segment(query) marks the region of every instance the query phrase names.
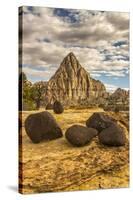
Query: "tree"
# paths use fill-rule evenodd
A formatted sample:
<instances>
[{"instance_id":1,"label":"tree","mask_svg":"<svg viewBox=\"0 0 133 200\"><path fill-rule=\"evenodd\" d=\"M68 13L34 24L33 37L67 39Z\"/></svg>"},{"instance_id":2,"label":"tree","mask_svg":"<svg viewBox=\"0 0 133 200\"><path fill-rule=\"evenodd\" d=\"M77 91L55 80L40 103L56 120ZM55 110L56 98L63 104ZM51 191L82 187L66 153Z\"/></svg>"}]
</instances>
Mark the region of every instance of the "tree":
<instances>
[{"instance_id":1,"label":"tree","mask_svg":"<svg viewBox=\"0 0 133 200\"><path fill-rule=\"evenodd\" d=\"M41 81L39 82L34 83L31 89L31 97L33 101L34 101L36 105L36 109L39 109L41 105L41 101L42 103L44 96L45 91L46 93L46 82Z\"/></svg>"},{"instance_id":2,"label":"tree","mask_svg":"<svg viewBox=\"0 0 133 200\"><path fill-rule=\"evenodd\" d=\"M32 84L31 82L27 80L26 74L23 72L21 72L19 76L19 110L35 110L36 106L35 108L35 104L32 98L31 99L32 93Z\"/></svg>"},{"instance_id":3,"label":"tree","mask_svg":"<svg viewBox=\"0 0 133 200\"><path fill-rule=\"evenodd\" d=\"M39 109L41 105L41 103L43 99L44 94L46 90L46 82L41 81L33 84L29 81L28 81L25 73L23 72L21 72L19 76L19 110L32 110Z\"/></svg>"}]
</instances>

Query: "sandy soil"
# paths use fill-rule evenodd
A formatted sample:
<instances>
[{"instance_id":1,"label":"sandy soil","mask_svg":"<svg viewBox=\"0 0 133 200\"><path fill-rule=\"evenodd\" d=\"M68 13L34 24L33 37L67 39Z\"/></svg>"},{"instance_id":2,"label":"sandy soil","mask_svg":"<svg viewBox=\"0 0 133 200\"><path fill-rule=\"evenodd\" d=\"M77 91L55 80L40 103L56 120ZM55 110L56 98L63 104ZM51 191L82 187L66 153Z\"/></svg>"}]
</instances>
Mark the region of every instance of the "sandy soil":
<instances>
[{"instance_id":1,"label":"sandy soil","mask_svg":"<svg viewBox=\"0 0 133 200\"><path fill-rule=\"evenodd\" d=\"M106 188L113 188L128 187L129 181L129 169L128 158L129 148L128 139L126 145L123 147L107 147L99 144L97 136L91 143L83 147L74 147L68 143L65 137L50 141L44 141L38 144L33 144L30 140L26 134L24 127L24 121L29 114L39 111L22 111L22 118L23 122L22 126L22 130L20 134L21 141L20 156L20 192L23 193L51 192L56 191L86 190ZM85 125L85 121L95 112L99 112L103 110L99 109L85 109L81 110L69 109L62 114L58 115L53 113L53 111L50 111L54 116L63 130L63 133L69 127L74 124L80 124ZM126 134L128 138L128 133L125 127Z\"/></svg>"}]
</instances>

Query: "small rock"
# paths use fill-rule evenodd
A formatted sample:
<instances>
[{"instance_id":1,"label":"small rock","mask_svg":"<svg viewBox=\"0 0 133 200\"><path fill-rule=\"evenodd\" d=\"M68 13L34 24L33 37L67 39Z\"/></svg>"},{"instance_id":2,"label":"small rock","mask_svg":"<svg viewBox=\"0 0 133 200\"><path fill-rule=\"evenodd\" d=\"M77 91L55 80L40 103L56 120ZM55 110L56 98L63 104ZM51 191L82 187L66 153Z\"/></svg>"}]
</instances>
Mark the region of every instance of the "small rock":
<instances>
[{"instance_id":1,"label":"small rock","mask_svg":"<svg viewBox=\"0 0 133 200\"><path fill-rule=\"evenodd\" d=\"M29 115L25 121L25 129L27 134L32 141L32 142L37 143L41 142L43 139L50 140L58 138L63 136L61 128L59 126L54 118L49 112L45 111L46 112L42 112Z\"/></svg>"},{"instance_id":2,"label":"small rock","mask_svg":"<svg viewBox=\"0 0 133 200\"><path fill-rule=\"evenodd\" d=\"M99 132L100 132L104 129L109 127L110 126L114 123L116 123L116 120L104 113L100 112L101 113L95 113L86 121L86 125L87 127L91 127L97 129L98 131Z\"/></svg>"},{"instance_id":3,"label":"small rock","mask_svg":"<svg viewBox=\"0 0 133 200\"><path fill-rule=\"evenodd\" d=\"M47 104L45 109L48 110L52 110L53 109L53 105L50 103Z\"/></svg>"},{"instance_id":4,"label":"small rock","mask_svg":"<svg viewBox=\"0 0 133 200\"><path fill-rule=\"evenodd\" d=\"M72 126L66 130L65 136L66 138L72 145L77 146L83 146L91 141L91 139L97 135L97 130L92 128L88 128L80 125L74 125Z\"/></svg>"},{"instance_id":5,"label":"small rock","mask_svg":"<svg viewBox=\"0 0 133 200\"><path fill-rule=\"evenodd\" d=\"M110 146L121 146L125 145L126 139L125 133L124 129L117 124L112 124L111 126L105 129L101 132L100 132L98 136L99 138L99 140L102 144Z\"/></svg>"},{"instance_id":6,"label":"small rock","mask_svg":"<svg viewBox=\"0 0 133 200\"><path fill-rule=\"evenodd\" d=\"M63 113L64 109L62 105L59 101L55 101L53 105L53 109L56 114L60 114Z\"/></svg>"}]
</instances>

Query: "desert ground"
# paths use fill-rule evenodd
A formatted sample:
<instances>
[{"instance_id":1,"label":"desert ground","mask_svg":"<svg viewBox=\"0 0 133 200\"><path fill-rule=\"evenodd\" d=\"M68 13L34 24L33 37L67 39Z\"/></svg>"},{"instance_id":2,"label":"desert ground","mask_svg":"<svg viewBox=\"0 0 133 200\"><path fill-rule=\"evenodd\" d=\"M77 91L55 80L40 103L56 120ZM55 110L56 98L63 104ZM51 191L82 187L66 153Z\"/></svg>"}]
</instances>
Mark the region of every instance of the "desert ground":
<instances>
[{"instance_id":1,"label":"desert ground","mask_svg":"<svg viewBox=\"0 0 133 200\"><path fill-rule=\"evenodd\" d=\"M118 119L118 123L124 126L127 138L126 146L120 147L108 147L100 144L97 137L94 138L91 143L83 147L74 147L63 137L55 140L49 141L43 141L38 144L33 144L30 140L26 134L24 126L24 122L27 116L32 113L41 112L40 111L23 111L19 113L22 117L22 127L20 133L20 144L19 159L20 163L19 165L20 169L19 180L19 191L26 194L30 193L47 192L65 191L84 190L103 189L110 188L121 188L128 187L129 183L129 154L128 125L128 121L124 122L125 118L123 120L122 114L108 113ZM63 114L54 114L52 110L48 111L53 114L64 133L67 128L74 124L78 124L85 125L86 120L95 112L103 112L103 110L99 108L100 109L69 109L65 110Z\"/></svg>"}]
</instances>

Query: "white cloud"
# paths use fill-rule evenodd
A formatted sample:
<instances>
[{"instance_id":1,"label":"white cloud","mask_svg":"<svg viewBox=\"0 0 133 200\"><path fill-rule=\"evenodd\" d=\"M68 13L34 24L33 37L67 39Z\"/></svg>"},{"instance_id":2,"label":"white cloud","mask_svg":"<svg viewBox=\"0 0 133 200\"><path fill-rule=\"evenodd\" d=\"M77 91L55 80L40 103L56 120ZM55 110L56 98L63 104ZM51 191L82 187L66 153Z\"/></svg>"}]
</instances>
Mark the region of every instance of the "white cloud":
<instances>
[{"instance_id":1,"label":"white cloud","mask_svg":"<svg viewBox=\"0 0 133 200\"><path fill-rule=\"evenodd\" d=\"M90 74L92 78L96 78L101 76L100 72L99 74L97 73L92 74L94 73L92 73Z\"/></svg>"},{"instance_id":2,"label":"white cloud","mask_svg":"<svg viewBox=\"0 0 133 200\"><path fill-rule=\"evenodd\" d=\"M129 63L128 59L124 61L125 56L129 57L128 46L129 22L129 13L109 12L104 12L81 10L70 10L70 11L67 17L60 17L54 13L54 9L47 8L37 7L32 8L32 13L27 7L23 7L25 13L23 17L23 64L28 64L27 73L41 77L43 76L44 70L42 74L42 72L38 70L38 66L48 70L52 75L59 66L63 58L71 51L73 51L79 60L82 66L95 77L101 76L101 72L107 76L114 76L119 77L125 76L125 74L128 69ZM125 41L128 43L120 46L115 46L111 45L116 41ZM71 23L71 17L74 17L76 21L75 23ZM110 59L107 59L107 56L110 56ZM48 78L51 76L45 76Z\"/></svg>"},{"instance_id":3,"label":"white cloud","mask_svg":"<svg viewBox=\"0 0 133 200\"><path fill-rule=\"evenodd\" d=\"M107 91L111 93L113 93L116 89L120 88L119 87L115 85L109 84L105 83L107 84L104 84L106 88ZM128 88L121 88L128 91L130 89Z\"/></svg>"},{"instance_id":4,"label":"white cloud","mask_svg":"<svg viewBox=\"0 0 133 200\"><path fill-rule=\"evenodd\" d=\"M110 84L104 84L108 92L109 92L113 93L117 88L117 86Z\"/></svg>"}]
</instances>

